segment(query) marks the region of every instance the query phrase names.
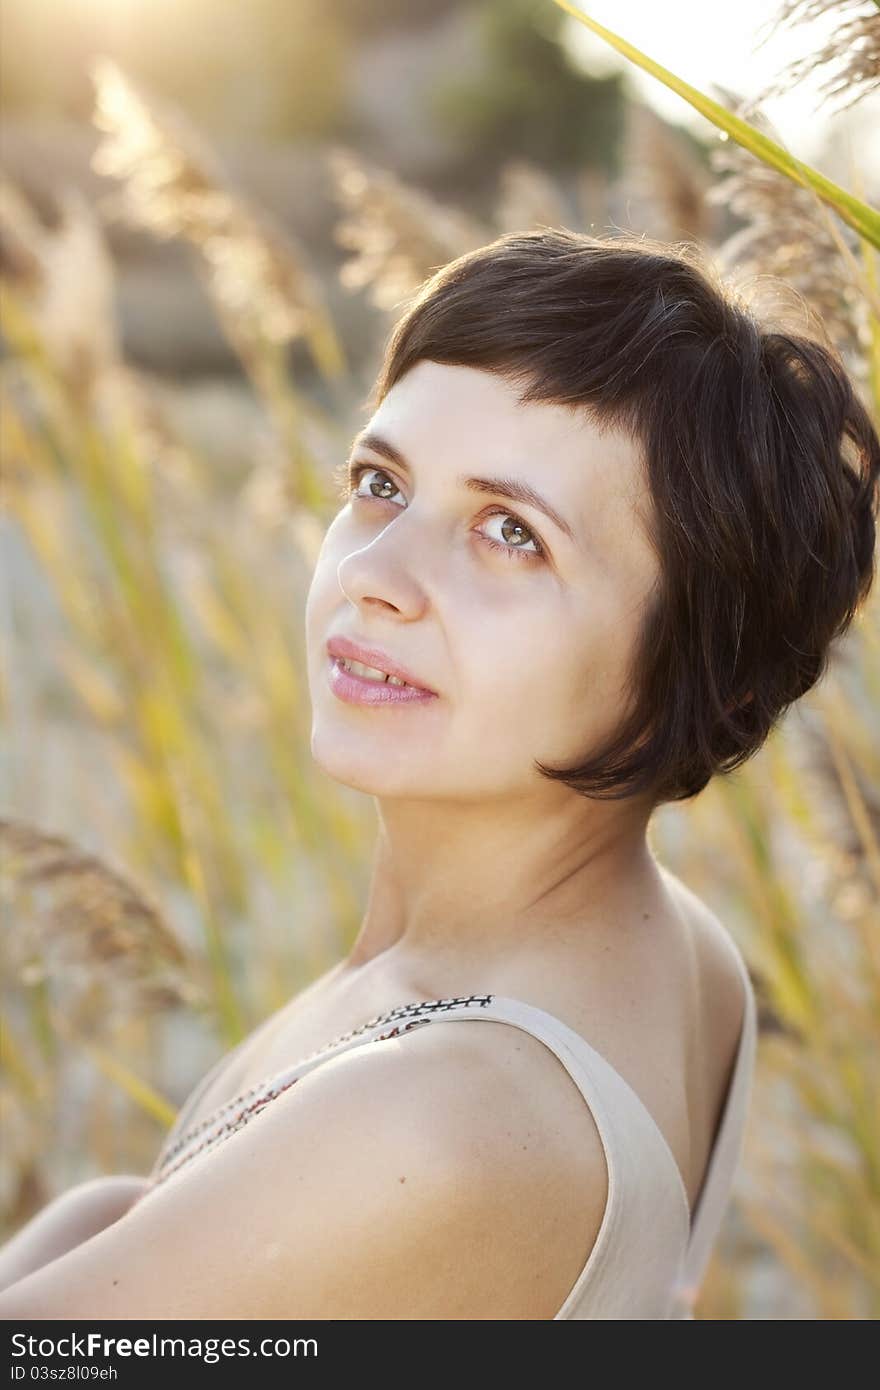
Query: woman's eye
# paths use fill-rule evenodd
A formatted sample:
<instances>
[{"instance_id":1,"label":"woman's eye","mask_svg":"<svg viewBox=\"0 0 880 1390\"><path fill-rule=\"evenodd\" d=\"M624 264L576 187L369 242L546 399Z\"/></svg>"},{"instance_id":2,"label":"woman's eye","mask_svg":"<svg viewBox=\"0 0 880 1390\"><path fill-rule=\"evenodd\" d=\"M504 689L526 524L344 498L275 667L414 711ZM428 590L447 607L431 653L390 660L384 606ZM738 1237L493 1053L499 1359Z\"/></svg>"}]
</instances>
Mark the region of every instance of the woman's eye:
<instances>
[{"instance_id":1,"label":"woman's eye","mask_svg":"<svg viewBox=\"0 0 880 1390\"><path fill-rule=\"evenodd\" d=\"M509 554L524 555L526 559L542 557L544 553L541 543L531 530L515 514L505 511L498 511L490 515L489 522L498 519L512 524L500 528L503 545L488 536L482 535L488 544ZM528 549L520 540L523 535L529 538L532 549Z\"/></svg>"},{"instance_id":2,"label":"woman's eye","mask_svg":"<svg viewBox=\"0 0 880 1390\"><path fill-rule=\"evenodd\" d=\"M545 553L542 544L529 527L514 514L503 510L497 510L489 515L489 522L498 519L511 524L501 527L501 540L496 540L478 530L480 539L497 551L509 557L522 557L529 561L543 558ZM390 476L382 469L366 464L352 465L348 475L344 495L347 499L358 497L367 500L371 497L384 501L390 500L399 489ZM376 479L369 483L366 491L361 491L361 481L367 473L376 475ZM522 537L527 537L529 549L523 542Z\"/></svg>"},{"instance_id":3,"label":"woman's eye","mask_svg":"<svg viewBox=\"0 0 880 1390\"><path fill-rule=\"evenodd\" d=\"M384 470L368 465L361 464L354 467L349 476L349 496L372 496L380 500L390 500L394 493L399 492L397 486ZM368 492L360 492L360 483L363 476L368 473L376 474L381 481L368 484Z\"/></svg>"}]
</instances>

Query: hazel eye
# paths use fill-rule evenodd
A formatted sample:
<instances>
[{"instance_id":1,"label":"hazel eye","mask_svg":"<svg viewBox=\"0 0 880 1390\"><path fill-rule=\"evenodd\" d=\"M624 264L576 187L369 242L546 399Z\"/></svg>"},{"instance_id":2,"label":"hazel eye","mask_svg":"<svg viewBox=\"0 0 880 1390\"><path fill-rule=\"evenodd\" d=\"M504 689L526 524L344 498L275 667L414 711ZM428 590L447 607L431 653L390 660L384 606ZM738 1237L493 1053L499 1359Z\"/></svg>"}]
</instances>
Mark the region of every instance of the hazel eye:
<instances>
[{"instance_id":1,"label":"hazel eye","mask_svg":"<svg viewBox=\"0 0 880 1390\"><path fill-rule=\"evenodd\" d=\"M392 493L399 493L397 486L387 473L382 469L365 464L361 464L353 467L349 476L349 496L365 497L369 495L383 501L391 500L388 490L390 487ZM369 493L360 492L360 481L366 473L373 473L383 480L377 484L373 483L369 484Z\"/></svg>"},{"instance_id":2,"label":"hazel eye","mask_svg":"<svg viewBox=\"0 0 880 1390\"><path fill-rule=\"evenodd\" d=\"M490 544L509 553L521 554L528 558L542 557L544 553L541 543L531 530L514 514L503 510L491 514L488 521L499 519L512 524L501 527L503 545L488 536L482 537ZM517 533L530 539L531 549L519 542L516 538Z\"/></svg>"}]
</instances>

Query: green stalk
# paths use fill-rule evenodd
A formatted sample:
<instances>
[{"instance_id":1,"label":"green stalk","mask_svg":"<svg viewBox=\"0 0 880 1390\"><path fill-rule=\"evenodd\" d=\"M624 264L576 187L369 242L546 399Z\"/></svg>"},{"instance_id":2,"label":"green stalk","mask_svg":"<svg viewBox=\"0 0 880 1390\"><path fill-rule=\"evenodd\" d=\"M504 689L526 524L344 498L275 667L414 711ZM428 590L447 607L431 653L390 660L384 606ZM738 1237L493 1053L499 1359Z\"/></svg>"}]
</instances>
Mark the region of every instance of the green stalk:
<instances>
[{"instance_id":1,"label":"green stalk","mask_svg":"<svg viewBox=\"0 0 880 1390\"><path fill-rule=\"evenodd\" d=\"M766 135L650 58L624 39L586 15L567 0L552 1L631 61L675 92L745 149L801 186L812 190L835 210L839 216L871 244L880 248L880 213L805 163L797 159Z\"/></svg>"}]
</instances>

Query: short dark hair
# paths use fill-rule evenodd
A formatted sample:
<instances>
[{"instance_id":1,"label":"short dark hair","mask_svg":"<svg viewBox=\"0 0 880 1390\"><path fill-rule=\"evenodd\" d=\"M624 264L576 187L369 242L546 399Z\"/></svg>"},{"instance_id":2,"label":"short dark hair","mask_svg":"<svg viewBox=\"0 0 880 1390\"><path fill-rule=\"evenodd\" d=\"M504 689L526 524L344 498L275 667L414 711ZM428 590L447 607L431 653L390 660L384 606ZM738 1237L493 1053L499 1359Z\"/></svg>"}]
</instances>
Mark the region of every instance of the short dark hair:
<instances>
[{"instance_id":1,"label":"short dark hair","mask_svg":"<svg viewBox=\"0 0 880 1390\"><path fill-rule=\"evenodd\" d=\"M758 750L783 712L825 674L831 642L844 633L873 582L880 439L836 349L807 332L767 329L696 244L624 235L603 238L546 226L533 231L506 234L443 265L420 286L393 328L372 394L374 408L419 359L486 370L524 388L518 401L563 404L584 412L597 426L623 430L639 447L652 500L649 536L658 556L660 577L643 614L627 688L631 706L611 735L577 767L537 769L586 796L614 800L647 793L653 804L696 796L714 774L730 772Z\"/></svg>"}]
</instances>

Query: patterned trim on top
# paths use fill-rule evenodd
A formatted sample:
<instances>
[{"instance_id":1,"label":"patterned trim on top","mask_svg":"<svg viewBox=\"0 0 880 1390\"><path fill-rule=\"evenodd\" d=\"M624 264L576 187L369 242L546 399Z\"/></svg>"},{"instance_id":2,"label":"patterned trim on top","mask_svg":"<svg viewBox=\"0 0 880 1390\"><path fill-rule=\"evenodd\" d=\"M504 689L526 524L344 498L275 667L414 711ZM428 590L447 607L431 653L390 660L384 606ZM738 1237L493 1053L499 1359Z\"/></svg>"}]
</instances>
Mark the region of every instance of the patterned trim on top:
<instances>
[{"instance_id":1,"label":"patterned trim on top","mask_svg":"<svg viewBox=\"0 0 880 1390\"><path fill-rule=\"evenodd\" d=\"M227 1137L245 1124L256 1113L299 1079L300 1069L325 1053L385 1023L397 1024L398 1020L409 1019L403 1026L393 1026L371 1041L379 1041L394 1037L432 1020L433 1016L474 1004L484 1007L492 1003L495 995L474 995L419 1001L397 1006L373 1018L315 1050L295 1064L297 1075L267 1086L267 1081L260 1082L218 1107L196 1125L186 1130L170 1147L162 1159L152 1185L157 1185L206 1147ZM206 1135L193 1149L189 1147L198 1136ZM185 1149L189 1150L175 1162L171 1161ZM284 1077L289 1068L279 1074Z\"/></svg>"}]
</instances>

